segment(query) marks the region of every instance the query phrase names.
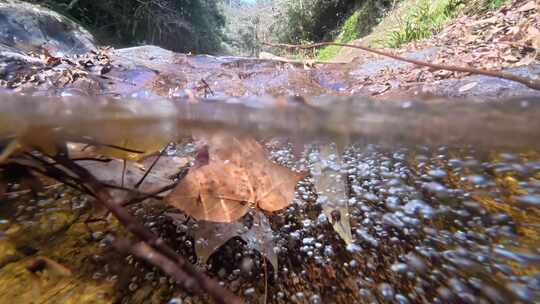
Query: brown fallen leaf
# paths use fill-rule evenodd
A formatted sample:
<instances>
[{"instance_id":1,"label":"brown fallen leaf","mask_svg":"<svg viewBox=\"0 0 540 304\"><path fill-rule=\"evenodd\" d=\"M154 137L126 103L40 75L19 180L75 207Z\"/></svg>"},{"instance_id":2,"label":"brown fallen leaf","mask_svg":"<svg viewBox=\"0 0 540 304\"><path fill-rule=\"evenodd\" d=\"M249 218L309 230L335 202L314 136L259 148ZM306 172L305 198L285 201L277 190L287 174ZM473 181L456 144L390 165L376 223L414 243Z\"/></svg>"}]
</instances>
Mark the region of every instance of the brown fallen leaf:
<instances>
[{"instance_id":1,"label":"brown fallen leaf","mask_svg":"<svg viewBox=\"0 0 540 304\"><path fill-rule=\"evenodd\" d=\"M57 277L68 277L72 275L71 270L59 263L49 258L42 256L37 256L39 257L32 258L26 267L29 272L34 273L41 273L47 271L51 275Z\"/></svg>"},{"instance_id":2,"label":"brown fallen leaf","mask_svg":"<svg viewBox=\"0 0 540 304\"><path fill-rule=\"evenodd\" d=\"M191 170L171 193L170 195L166 197L166 202L198 220L202 220L218 222L232 222L246 214L249 209L251 203L255 201L254 191L248 181L247 174L242 170L231 163L227 164L214 163Z\"/></svg>"},{"instance_id":3,"label":"brown fallen leaf","mask_svg":"<svg viewBox=\"0 0 540 304\"><path fill-rule=\"evenodd\" d=\"M218 222L233 222L246 214L250 207L256 207L271 212L282 209L289 205L294 197L296 183L307 175L303 173L298 173L274 163L268 159L262 146L255 140L251 138L238 138L221 134L206 138L205 142L208 146L208 164L192 169L173 191L170 195L166 196L166 202L198 220Z\"/></svg>"}]
</instances>

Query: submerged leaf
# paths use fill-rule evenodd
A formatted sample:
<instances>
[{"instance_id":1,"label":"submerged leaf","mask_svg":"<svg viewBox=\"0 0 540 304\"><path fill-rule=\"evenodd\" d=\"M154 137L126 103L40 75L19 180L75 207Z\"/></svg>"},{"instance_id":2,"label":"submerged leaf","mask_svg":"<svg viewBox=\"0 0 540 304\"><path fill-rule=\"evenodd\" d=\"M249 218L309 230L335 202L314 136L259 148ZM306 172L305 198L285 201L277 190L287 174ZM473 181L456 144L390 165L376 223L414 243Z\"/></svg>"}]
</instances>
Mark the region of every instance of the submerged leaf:
<instances>
[{"instance_id":1,"label":"submerged leaf","mask_svg":"<svg viewBox=\"0 0 540 304\"><path fill-rule=\"evenodd\" d=\"M117 186L122 186L126 188L133 189L146 172L137 166L132 162L126 160L124 172L124 160L112 159L106 162L89 160L79 161L77 163L89 171L95 178L101 182ZM146 193L151 193L158 190L166 185L171 184L171 180L162 177L151 171L146 177L140 187L139 190Z\"/></svg>"},{"instance_id":2,"label":"submerged leaf","mask_svg":"<svg viewBox=\"0 0 540 304\"><path fill-rule=\"evenodd\" d=\"M217 134L207 140L210 147L209 153L211 160L226 162L231 162L240 168L245 169L248 180L255 192L255 202L258 208L271 212L277 211L287 207L295 196L295 186L299 181L307 176L308 174L295 172L285 167L272 162L267 157L263 147L254 139L249 137L240 139L221 134Z\"/></svg>"},{"instance_id":3,"label":"submerged leaf","mask_svg":"<svg viewBox=\"0 0 540 304\"><path fill-rule=\"evenodd\" d=\"M243 221L239 221L232 223L223 223L203 221L198 221L198 227L194 230L193 235L195 239L195 250L198 258L201 263L206 263L212 254L222 246L229 240L235 237L239 237L245 241L248 248L259 251L272 265L276 274L277 272L278 262L277 255L274 251L273 231L271 229L270 223L265 215L259 211L254 211L252 227L248 229L244 225Z\"/></svg>"},{"instance_id":4,"label":"submerged leaf","mask_svg":"<svg viewBox=\"0 0 540 304\"><path fill-rule=\"evenodd\" d=\"M239 222L227 223L199 221L198 226L193 232L193 234L195 241L195 251L199 262L206 263L212 254L225 244L228 240L241 235L244 228L243 223Z\"/></svg>"},{"instance_id":5,"label":"submerged leaf","mask_svg":"<svg viewBox=\"0 0 540 304\"><path fill-rule=\"evenodd\" d=\"M138 162L126 161L124 174L122 173L124 169L124 160L104 157L100 153L100 149L95 147L84 144L70 142L66 144L69 157L88 170L100 181L106 183L127 188L134 188L147 171L151 169L138 189L144 192L151 192L172 183L173 177L184 167L189 163L189 159L185 157L181 157L162 155L158 154L145 157ZM154 162L158 156L159 158L154 165Z\"/></svg>"},{"instance_id":6,"label":"submerged leaf","mask_svg":"<svg viewBox=\"0 0 540 304\"><path fill-rule=\"evenodd\" d=\"M158 154L145 157L137 162L136 165L141 167L141 169L146 170L152 169L151 171L153 175L158 176L165 179L170 179L175 177L181 170L181 168L187 167L191 159L188 157L184 157L172 156L160 155ZM159 157L159 158L155 164L154 161ZM153 169L152 164L154 164Z\"/></svg>"},{"instance_id":7,"label":"submerged leaf","mask_svg":"<svg viewBox=\"0 0 540 304\"><path fill-rule=\"evenodd\" d=\"M353 243L349 217L348 203L345 180L341 172L341 162L339 156L334 149L327 145L323 145L316 156L317 160L313 165L312 174L317 191L318 199L322 206L323 212L330 221L337 234L344 240L347 245Z\"/></svg>"},{"instance_id":8,"label":"submerged leaf","mask_svg":"<svg viewBox=\"0 0 540 304\"><path fill-rule=\"evenodd\" d=\"M251 138L238 138L219 134L208 138L205 141L208 146L208 164L193 168L166 199L168 203L178 208L198 220L218 222L233 222L246 214L250 206L255 206L270 212L282 209L288 206L294 197L296 183L304 178L306 174L294 172L289 169L271 162L266 156L263 147L255 140Z\"/></svg>"},{"instance_id":9,"label":"submerged leaf","mask_svg":"<svg viewBox=\"0 0 540 304\"><path fill-rule=\"evenodd\" d=\"M253 190L248 182L244 172L235 168L233 164L214 163L190 171L166 199L166 202L176 207L198 220L230 223L245 215L249 209L249 203L254 201L254 195Z\"/></svg>"}]
</instances>

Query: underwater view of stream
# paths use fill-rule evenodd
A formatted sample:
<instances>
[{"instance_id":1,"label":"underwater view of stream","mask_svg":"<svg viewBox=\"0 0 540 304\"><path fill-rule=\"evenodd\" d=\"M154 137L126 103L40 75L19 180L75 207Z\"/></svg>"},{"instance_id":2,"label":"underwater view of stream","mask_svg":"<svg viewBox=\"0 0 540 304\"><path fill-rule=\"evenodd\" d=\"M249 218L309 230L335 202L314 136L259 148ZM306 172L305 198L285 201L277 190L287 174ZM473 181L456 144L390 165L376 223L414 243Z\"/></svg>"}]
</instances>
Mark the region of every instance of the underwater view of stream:
<instances>
[{"instance_id":1,"label":"underwater view of stream","mask_svg":"<svg viewBox=\"0 0 540 304\"><path fill-rule=\"evenodd\" d=\"M540 303L540 3L536 0L410 0L386 1L350 0L46 0L42 1L0 0L0 303L25 304L233 304L480 303Z\"/></svg>"},{"instance_id":2,"label":"underwater view of stream","mask_svg":"<svg viewBox=\"0 0 540 304\"><path fill-rule=\"evenodd\" d=\"M185 164L193 161L195 150L190 134L226 133L232 137L255 137L265 145L271 160L287 167L312 173L298 183L294 200L287 208L267 215L272 249L252 246L243 237L232 238L210 255L207 263L197 262L213 278L248 302L258 303L263 297L270 303L537 303L540 299L540 129L538 100L524 98L490 103L473 103L461 100L408 100L383 103L352 98L318 98L309 103L268 104L268 99L228 99L203 101L193 104L160 99L132 100L69 98L41 98L4 95L0 107L2 143L5 149L13 135L18 134L34 143L54 138L46 130L61 130L67 138L91 138L98 142L114 143L129 139L144 147L172 141L163 160L182 159ZM102 220L89 221L93 216L91 198L65 185L49 181L41 192L33 194L17 182L8 182L0 203L0 302L33 303L206 303L209 298L185 292L156 267L114 250L109 237L126 235L125 229L113 218L101 214ZM148 200L128 207L131 214L189 261L197 263L196 246L210 241L192 234L198 223L158 201ZM248 231L257 216L252 209L240 222ZM338 222L343 224L340 229L333 228ZM1 172L8 176L9 166Z\"/></svg>"}]
</instances>

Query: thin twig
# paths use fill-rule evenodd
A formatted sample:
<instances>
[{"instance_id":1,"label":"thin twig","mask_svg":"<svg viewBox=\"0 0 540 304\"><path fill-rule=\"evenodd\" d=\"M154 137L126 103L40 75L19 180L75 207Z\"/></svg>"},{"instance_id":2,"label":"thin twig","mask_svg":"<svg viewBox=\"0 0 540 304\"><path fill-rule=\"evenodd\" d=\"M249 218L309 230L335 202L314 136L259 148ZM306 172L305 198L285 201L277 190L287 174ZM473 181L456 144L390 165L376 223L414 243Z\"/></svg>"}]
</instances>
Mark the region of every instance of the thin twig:
<instances>
[{"instance_id":1,"label":"thin twig","mask_svg":"<svg viewBox=\"0 0 540 304\"><path fill-rule=\"evenodd\" d=\"M141 178L134 186L135 189L138 189L148 175L153 169L159 160L165 153L170 144L168 143L160 152L152 163L150 167L149 167Z\"/></svg>"},{"instance_id":2,"label":"thin twig","mask_svg":"<svg viewBox=\"0 0 540 304\"><path fill-rule=\"evenodd\" d=\"M103 187L119 190L124 190L122 191L130 192L134 191L133 189L119 185L117 185L109 183L102 183Z\"/></svg>"},{"instance_id":3,"label":"thin twig","mask_svg":"<svg viewBox=\"0 0 540 304\"><path fill-rule=\"evenodd\" d=\"M461 66L454 66L431 63L423 61L401 57L392 53L367 47L356 45L332 42L325 42L301 45L283 44L277 44L264 42L263 44L272 47L291 49L309 49L332 45L358 49L377 54L383 56L410 63L420 66L428 67L437 70L443 70L489 76L503 79L520 83L534 90L540 90L540 81L526 77L523 77L507 73Z\"/></svg>"},{"instance_id":4,"label":"thin twig","mask_svg":"<svg viewBox=\"0 0 540 304\"><path fill-rule=\"evenodd\" d=\"M72 136L66 135L65 134L64 139L67 141L72 141L87 144L85 147L83 147L81 151L83 151L92 146L99 146L106 147L126 152L130 153L141 154L142 154L146 151L142 151L128 148L119 146L112 144L106 144L98 142L92 139L87 137L81 138L73 138Z\"/></svg>"},{"instance_id":5,"label":"thin twig","mask_svg":"<svg viewBox=\"0 0 540 304\"><path fill-rule=\"evenodd\" d=\"M124 183L125 177L127 166L127 160L124 158L123 160L121 180L121 187L124 187Z\"/></svg>"},{"instance_id":6,"label":"thin twig","mask_svg":"<svg viewBox=\"0 0 540 304\"><path fill-rule=\"evenodd\" d=\"M107 163L112 161L112 159L107 158L105 159L89 157L82 157L80 158L71 158L72 161L89 161L102 162Z\"/></svg>"},{"instance_id":7,"label":"thin twig","mask_svg":"<svg viewBox=\"0 0 540 304\"><path fill-rule=\"evenodd\" d=\"M163 187L151 193L145 194L141 196L135 197L126 202L123 203L122 206L128 206L142 202L150 198L157 198L159 199L158 195L162 193L172 189L176 187L178 183L177 182Z\"/></svg>"}]
</instances>

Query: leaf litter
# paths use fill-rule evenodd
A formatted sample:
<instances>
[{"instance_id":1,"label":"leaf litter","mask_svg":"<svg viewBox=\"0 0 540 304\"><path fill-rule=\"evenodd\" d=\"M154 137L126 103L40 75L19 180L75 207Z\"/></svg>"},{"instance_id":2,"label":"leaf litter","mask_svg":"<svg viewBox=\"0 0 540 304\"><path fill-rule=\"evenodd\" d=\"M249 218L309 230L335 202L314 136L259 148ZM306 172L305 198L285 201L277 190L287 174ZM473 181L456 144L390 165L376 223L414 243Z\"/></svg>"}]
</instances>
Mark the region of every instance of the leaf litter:
<instances>
[{"instance_id":1,"label":"leaf litter","mask_svg":"<svg viewBox=\"0 0 540 304\"><path fill-rule=\"evenodd\" d=\"M392 52L398 55L403 55L413 52L436 48L436 52L425 59L434 64L456 64L484 70L498 70L529 65L540 60L540 11L538 2L534 0L520 0L507 3L497 10L478 14L470 14L466 11L462 12L453 20L447 24L442 32L430 38L411 42ZM383 84L391 84L392 90L414 88L420 84L424 86L436 83L441 80L467 77L467 73L440 70L436 71L426 67L417 67L405 66L395 68L385 69L360 81L357 85L367 88L369 93L383 95L391 91L378 88ZM379 58L377 55L363 54L361 58L355 59L355 65ZM425 86L422 91L430 90Z\"/></svg>"}]
</instances>

